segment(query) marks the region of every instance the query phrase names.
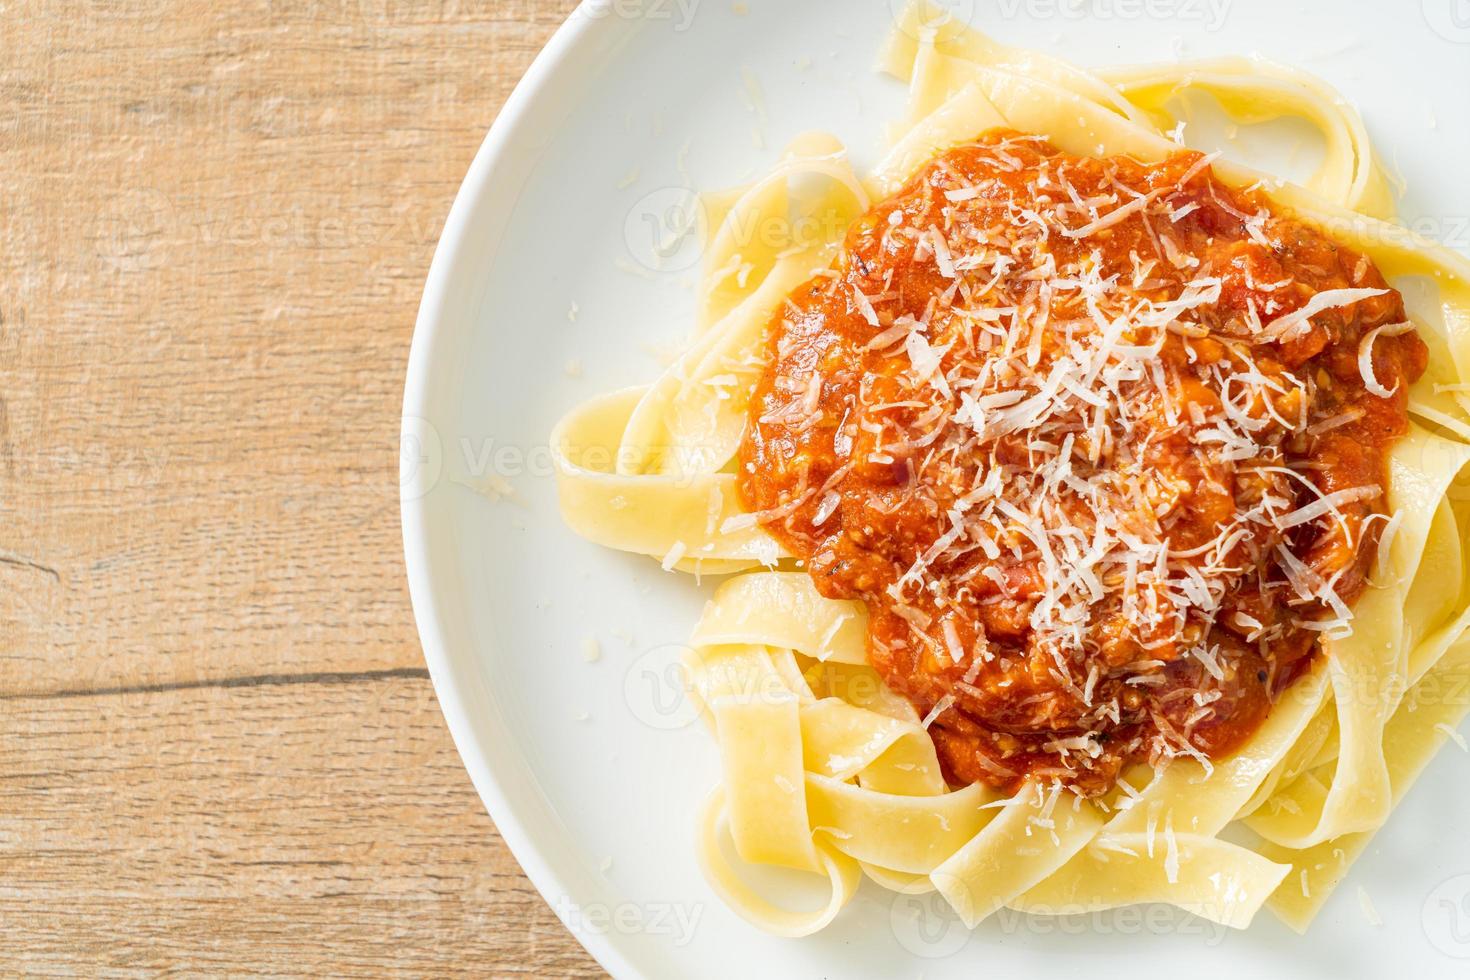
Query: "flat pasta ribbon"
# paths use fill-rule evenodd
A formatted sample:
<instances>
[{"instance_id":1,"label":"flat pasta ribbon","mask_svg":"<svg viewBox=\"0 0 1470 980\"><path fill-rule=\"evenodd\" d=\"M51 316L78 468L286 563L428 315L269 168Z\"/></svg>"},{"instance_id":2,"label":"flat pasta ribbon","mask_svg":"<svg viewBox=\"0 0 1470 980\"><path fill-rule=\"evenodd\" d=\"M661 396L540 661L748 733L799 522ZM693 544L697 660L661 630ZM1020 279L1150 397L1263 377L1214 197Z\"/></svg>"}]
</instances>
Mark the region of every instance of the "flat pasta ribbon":
<instances>
[{"instance_id":1,"label":"flat pasta ribbon","mask_svg":"<svg viewBox=\"0 0 1470 980\"><path fill-rule=\"evenodd\" d=\"M809 134L794 143L770 174L750 185L703 198L707 245L696 336L684 354L652 385L602 396L573 411L552 434L562 510L571 529L598 544L652 557L678 572L727 575L697 625L683 666L719 746L723 778L700 814L699 859L712 886L744 917L779 936L808 935L831 922L865 877L894 892L936 891L972 926L1001 908L1060 915L1160 901L1233 928L1245 928L1263 906L1303 930L1470 705L1444 692L1470 687L1470 604L1462 530L1470 512L1450 491L1470 460L1470 260L1397 227L1384 171L1357 113L1320 80L1293 70L1243 59L1109 69L1094 75L1044 55L999 44L920 1L906 10L881 55L880 67L910 87L888 156L861 180L835 138ZM1090 803L1030 779L1009 799L980 784L947 787L923 719L866 664L867 613L862 603L823 598L804 571L772 571L787 555L738 500L734 468L753 386L763 367L769 318L790 291L833 261L849 223L941 152L999 126L1040 136L1072 154L1159 160L1178 150L1177 96L1193 91L1208 93L1238 122L1296 118L1322 135L1325 159L1302 188L1225 159L1213 164L1227 184L1261 187L1276 203L1372 260L1391 280L1418 278L1431 288L1403 290L1407 311L1430 350L1430 368L1409 393L1414 427L1393 449L1387 495L1395 533L1386 535L1375 581L1357 604L1352 635L1326 639L1320 661L1290 687L1247 743L1223 759L1174 759L1165 769L1127 772L1111 796ZM826 881L824 903L802 912L770 900L738 873L738 862L794 869ZM1226 828L1244 825L1260 840L1252 847L1220 838ZM751 234L751 228L806 228L784 237Z\"/></svg>"}]
</instances>

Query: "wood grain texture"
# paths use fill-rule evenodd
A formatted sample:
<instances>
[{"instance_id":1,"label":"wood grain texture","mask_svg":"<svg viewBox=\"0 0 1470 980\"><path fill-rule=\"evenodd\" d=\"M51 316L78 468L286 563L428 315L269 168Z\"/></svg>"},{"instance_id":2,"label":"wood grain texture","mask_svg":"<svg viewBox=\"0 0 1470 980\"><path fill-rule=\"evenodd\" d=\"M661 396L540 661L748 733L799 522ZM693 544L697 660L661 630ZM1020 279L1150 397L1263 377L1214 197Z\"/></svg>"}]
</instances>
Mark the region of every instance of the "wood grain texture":
<instances>
[{"instance_id":1,"label":"wood grain texture","mask_svg":"<svg viewBox=\"0 0 1470 980\"><path fill-rule=\"evenodd\" d=\"M0 920L5 923L7 967L47 973L147 975L162 971L248 975L599 974L499 843L444 731L430 683L422 677L395 675L176 689L151 693L8 698L0 715L0 804L6 817L0 852Z\"/></svg>"},{"instance_id":2,"label":"wood grain texture","mask_svg":"<svg viewBox=\"0 0 1470 980\"><path fill-rule=\"evenodd\" d=\"M573 0L27 0L0 4L0 637L0 924L0 972L419 975L600 973L528 885L486 818L450 743L423 669L402 572L396 469L402 379L417 301L438 232L458 184L496 111Z\"/></svg>"}]
</instances>

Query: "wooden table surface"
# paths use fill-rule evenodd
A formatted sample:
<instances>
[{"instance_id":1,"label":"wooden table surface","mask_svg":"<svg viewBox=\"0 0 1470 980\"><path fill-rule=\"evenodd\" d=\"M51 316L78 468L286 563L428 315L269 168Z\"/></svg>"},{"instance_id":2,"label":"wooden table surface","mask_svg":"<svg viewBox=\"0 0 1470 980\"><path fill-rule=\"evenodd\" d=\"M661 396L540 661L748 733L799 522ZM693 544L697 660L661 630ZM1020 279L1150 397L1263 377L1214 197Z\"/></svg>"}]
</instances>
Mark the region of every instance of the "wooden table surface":
<instances>
[{"instance_id":1,"label":"wooden table surface","mask_svg":"<svg viewBox=\"0 0 1470 980\"><path fill-rule=\"evenodd\" d=\"M415 633L402 566L396 467L402 385L417 301L442 221L476 148L510 89L573 4L571 0L26 0L0 4L0 797L0 971L73 974L602 975L520 873L474 793L442 722Z\"/></svg>"}]
</instances>

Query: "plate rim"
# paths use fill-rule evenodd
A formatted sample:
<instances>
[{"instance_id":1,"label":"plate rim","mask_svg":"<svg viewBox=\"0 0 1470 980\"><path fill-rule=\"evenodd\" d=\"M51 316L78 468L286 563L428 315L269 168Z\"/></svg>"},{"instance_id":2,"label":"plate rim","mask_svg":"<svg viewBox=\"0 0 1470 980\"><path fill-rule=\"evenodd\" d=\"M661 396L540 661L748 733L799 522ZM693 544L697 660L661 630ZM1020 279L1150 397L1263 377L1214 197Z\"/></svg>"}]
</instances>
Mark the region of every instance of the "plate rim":
<instances>
[{"instance_id":1,"label":"plate rim","mask_svg":"<svg viewBox=\"0 0 1470 980\"><path fill-rule=\"evenodd\" d=\"M581 3L559 25L519 79L489 127L457 191L434 250L414 326L407 365L402 406L402 421L430 417L429 360L443 329L445 299L457 257L470 233L471 222L515 146L536 97L568 63L572 54L599 26L600 18L579 16ZM549 894L570 894L569 888L541 854L515 810L502 783L478 745L465 701L455 680L442 624L434 601L427 528L426 495L403 494L400 483L400 516L407 581L416 630L435 696L461 762L498 833L543 900L555 912ZM558 914L558 920L596 961L613 976L641 976L611 939L612 933L581 929ZM399 461L410 449L406 425L400 432Z\"/></svg>"},{"instance_id":2,"label":"plate rim","mask_svg":"<svg viewBox=\"0 0 1470 980\"><path fill-rule=\"evenodd\" d=\"M567 875L556 870L508 788L505 770L491 764L462 688L463 656L451 657L445 624L453 617L442 615L436 593L444 575L431 573L428 497L403 494L399 505L409 591L416 627L435 695L461 761L483 805L524 873L562 924L603 968L616 977L645 977L649 965L614 932L588 929L575 917L561 915L554 898L574 894ZM402 405L404 421L434 417L428 374L431 354L436 353L450 325L446 321L447 295L459 262L477 216L512 153L517 152L538 107L538 98L572 66L572 58L604 37L613 19L584 15L586 2L575 6L530 63L490 125L456 193L432 256L412 336ZM412 449L406 427L399 441L400 458ZM1308 60L1290 62L1304 67Z\"/></svg>"}]
</instances>

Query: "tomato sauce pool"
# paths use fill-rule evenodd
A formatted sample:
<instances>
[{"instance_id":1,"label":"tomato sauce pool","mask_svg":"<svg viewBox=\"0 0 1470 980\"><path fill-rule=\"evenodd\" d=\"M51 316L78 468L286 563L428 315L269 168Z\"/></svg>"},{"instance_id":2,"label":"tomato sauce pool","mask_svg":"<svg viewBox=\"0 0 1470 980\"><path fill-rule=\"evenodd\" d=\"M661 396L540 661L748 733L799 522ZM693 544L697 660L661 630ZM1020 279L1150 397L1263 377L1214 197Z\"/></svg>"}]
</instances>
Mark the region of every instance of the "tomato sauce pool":
<instances>
[{"instance_id":1,"label":"tomato sauce pool","mask_svg":"<svg viewBox=\"0 0 1470 980\"><path fill-rule=\"evenodd\" d=\"M795 290L771 323L768 362L754 395L739 459L742 501L799 560L826 597L864 599L870 611L869 661L925 717L949 781L1012 788L1027 776L1058 780L1089 796L1108 791L1125 765L1177 756L1218 757L1239 746L1265 719L1274 700L1348 624L1351 604L1366 585L1385 526L1386 450L1407 429L1406 388L1424 372L1427 352L1377 268L1252 192L1225 188L1199 154L1184 150L1159 163L1071 156L1038 139L1000 130L943 153L854 225L834 266Z\"/></svg>"}]
</instances>

